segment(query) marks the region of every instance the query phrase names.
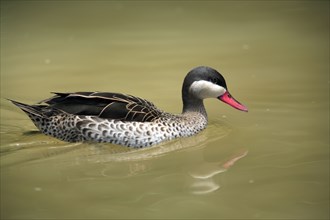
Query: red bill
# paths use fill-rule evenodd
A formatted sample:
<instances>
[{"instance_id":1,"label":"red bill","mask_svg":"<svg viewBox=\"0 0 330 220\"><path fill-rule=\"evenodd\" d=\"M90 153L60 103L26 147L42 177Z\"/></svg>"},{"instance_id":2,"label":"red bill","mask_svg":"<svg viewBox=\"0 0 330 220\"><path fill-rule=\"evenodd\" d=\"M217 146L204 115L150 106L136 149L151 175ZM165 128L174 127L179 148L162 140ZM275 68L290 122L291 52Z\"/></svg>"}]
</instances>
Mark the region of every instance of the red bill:
<instances>
[{"instance_id":1,"label":"red bill","mask_svg":"<svg viewBox=\"0 0 330 220\"><path fill-rule=\"evenodd\" d=\"M222 101L235 108L242 111L248 112L247 106L246 108L243 104L242 104L238 102L238 101L234 99L228 91L227 91L222 95L217 98L220 99Z\"/></svg>"}]
</instances>

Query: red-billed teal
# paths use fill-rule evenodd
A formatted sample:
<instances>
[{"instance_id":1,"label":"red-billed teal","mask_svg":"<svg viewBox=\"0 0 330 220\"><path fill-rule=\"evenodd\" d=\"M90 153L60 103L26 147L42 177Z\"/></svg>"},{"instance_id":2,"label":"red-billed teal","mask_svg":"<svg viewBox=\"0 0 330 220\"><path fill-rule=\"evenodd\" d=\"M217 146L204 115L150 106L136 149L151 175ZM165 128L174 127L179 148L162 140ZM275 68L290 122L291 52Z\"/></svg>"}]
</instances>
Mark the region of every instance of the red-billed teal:
<instances>
[{"instance_id":1,"label":"red-billed teal","mask_svg":"<svg viewBox=\"0 0 330 220\"><path fill-rule=\"evenodd\" d=\"M106 142L138 148L150 146L161 142L179 137L185 137L193 135L204 129L207 125L207 114L203 102L204 98L216 98L241 111L248 111L246 107L234 99L228 91L225 80L222 75L213 68L203 66L195 68L188 73L184 80L182 88L182 95L183 107L182 114L173 114L167 113L159 109L152 103L146 100L134 96L116 93L97 92L56 93L54 96L35 105L29 105L10 100L17 106L25 112L31 119L37 128L43 133L67 142Z\"/></svg>"}]
</instances>

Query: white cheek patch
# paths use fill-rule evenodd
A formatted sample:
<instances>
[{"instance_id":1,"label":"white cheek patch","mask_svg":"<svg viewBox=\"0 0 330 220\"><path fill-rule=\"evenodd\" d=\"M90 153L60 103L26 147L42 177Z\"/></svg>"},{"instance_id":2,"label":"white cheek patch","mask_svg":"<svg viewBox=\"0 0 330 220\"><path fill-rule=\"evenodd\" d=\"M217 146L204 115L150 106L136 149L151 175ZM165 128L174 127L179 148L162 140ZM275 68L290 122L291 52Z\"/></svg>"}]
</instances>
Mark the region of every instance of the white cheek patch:
<instances>
[{"instance_id":1,"label":"white cheek patch","mask_svg":"<svg viewBox=\"0 0 330 220\"><path fill-rule=\"evenodd\" d=\"M190 87L190 92L200 99L211 98L216 98L222 95L226 92L226 90L225 88L211 82L203 80L199 80L192 83L192 84Z\"/></svg>"}]
</instances>

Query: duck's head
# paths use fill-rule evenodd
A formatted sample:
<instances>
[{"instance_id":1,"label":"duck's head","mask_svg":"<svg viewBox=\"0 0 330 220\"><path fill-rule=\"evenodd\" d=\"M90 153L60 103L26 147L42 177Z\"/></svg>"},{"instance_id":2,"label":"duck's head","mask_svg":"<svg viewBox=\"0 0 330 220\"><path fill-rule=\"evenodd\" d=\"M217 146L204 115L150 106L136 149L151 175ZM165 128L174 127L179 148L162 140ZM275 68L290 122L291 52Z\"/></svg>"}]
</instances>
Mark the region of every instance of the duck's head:
<instances>
[{"instance_id":1,"label":"duck's head","mask_svg":"<svg viewBox=\"0 0 330 220\"><path fill-rule=\"evenodd\" d=\"M182 91L182 95L183 103L184 107L183 112L187 111L192 110L202 104L203 99L208 98L216 98L237 109L243 111L247 112L249 110L244 105L240 103L232 97L228 90L224 77L220 73L214 69L209 67L201 66L193 69L188 73L184 80Z\"/></svg>"}]
</instances>

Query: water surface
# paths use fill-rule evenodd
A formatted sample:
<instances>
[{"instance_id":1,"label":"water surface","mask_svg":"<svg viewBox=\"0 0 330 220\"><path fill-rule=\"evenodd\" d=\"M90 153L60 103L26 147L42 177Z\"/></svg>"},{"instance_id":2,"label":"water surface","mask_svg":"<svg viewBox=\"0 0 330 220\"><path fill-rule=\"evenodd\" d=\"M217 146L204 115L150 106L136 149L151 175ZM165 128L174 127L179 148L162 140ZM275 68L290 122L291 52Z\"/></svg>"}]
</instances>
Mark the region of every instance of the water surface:
<instances>
[{"instance_id":1,"label":"water surface","mask_svg":"<svg viewBox=\"0 0 330 220\"><path fill-rule=\"evenodd\" d=\"M329 219L329 1L215 1L169 2L91 1L1 1L1 8L1 187L1 219L86 218L90 219L129 218L267 219ZM160 108L173 113L181 113L181 85L186 72L199 65L211 66L223 73L232 96L249 107L249 113L240 112L216 100L205 100L210 123L206 130L193 137L170 141L154 147L136 151L108 144L65 143L39 133L26 115L5 99L8 98L31 104L51 96L50 92L97 91L108 91L128 93L148 99Z\"/></svg>"}]
</instances>

